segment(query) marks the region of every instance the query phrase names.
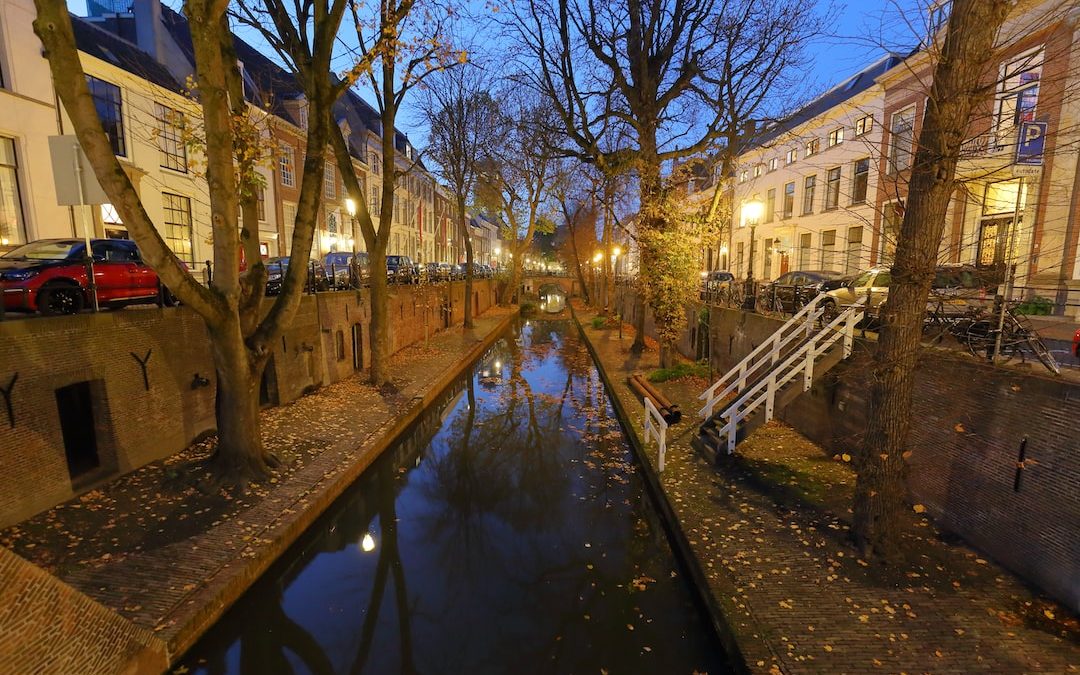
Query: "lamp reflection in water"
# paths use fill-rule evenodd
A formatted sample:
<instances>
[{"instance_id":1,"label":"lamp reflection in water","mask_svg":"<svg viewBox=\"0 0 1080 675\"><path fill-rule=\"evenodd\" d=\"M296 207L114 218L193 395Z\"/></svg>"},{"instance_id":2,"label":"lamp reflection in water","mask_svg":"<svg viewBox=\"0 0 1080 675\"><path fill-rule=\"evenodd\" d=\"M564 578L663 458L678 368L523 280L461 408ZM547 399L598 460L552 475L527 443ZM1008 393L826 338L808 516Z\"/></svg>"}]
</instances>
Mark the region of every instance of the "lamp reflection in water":
<instances>
[{"instance_id":1,"label":"lamp reflection in water","mask_svg":"<svg viewBox=\"0 0 1080 675\"><path fill-rule=\"evenodd\" d=\"M361 547L364 552L369 552L373 551L376 547L376 542L374 538L371 533L365 533L361 541Z\"/></svg>"}]
</instances>

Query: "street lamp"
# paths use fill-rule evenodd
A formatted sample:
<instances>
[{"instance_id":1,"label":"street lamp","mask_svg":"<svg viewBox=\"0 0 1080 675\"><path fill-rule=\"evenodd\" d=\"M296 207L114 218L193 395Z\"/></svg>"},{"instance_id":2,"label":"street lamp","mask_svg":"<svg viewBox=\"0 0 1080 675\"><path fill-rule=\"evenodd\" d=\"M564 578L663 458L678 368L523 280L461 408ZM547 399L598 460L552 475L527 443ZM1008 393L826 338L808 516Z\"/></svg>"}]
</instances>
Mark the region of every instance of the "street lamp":
<instances>
[{"instance_id":1,"label":"street lamp","mask_svg":"<svg viewBox=\"0 0 1080 675\"><path fill-rule=\"evenodd\" d=\"M753 270L755 251L756 229L764 209L762 202L756 197L742 204L741 211L740 228L750 227L749 261L745 285L744 304L744 309L752 311L756 304L756 290L753 275Z\"/></svg>"}]
</instances>

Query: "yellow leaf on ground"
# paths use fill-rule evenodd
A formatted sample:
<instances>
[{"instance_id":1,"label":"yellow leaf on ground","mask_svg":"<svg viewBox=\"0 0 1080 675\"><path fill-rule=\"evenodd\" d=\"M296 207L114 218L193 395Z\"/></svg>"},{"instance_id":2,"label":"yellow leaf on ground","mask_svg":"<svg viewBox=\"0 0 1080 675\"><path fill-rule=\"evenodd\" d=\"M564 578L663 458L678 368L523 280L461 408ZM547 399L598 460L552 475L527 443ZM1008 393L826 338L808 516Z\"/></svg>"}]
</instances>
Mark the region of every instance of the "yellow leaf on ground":
<instances>
[{"instance_id":1,"label":"yellow leaf on ground","mask_svg":"<svg viewBox=\"0 0 1080 675\"><path fill-rule=\"evenodd\" d=\"M1055 619L1055 615L1051 610L1047 609L1048 610L1044 610L1044 614L1047 618L1052 620Z\"/></svg>"},{"instance_id":2,"label":"yellow leaf on ground","mask_svg":"<svg viewBox=\"0 0 1080 675\"><path fill-rule=\"evenodd\" d=\"M845 453L841 455L841 459L845 462L849 462L851 461L851 457L849 454Z\"/></svg>"},{"instance_id":3,"label":"yellow leaf on ground","mask_svg":"<svg viewBox=\"0 0 1080 675\"><path fill-rule=\"evenodd\" d=\"M916 504L913 506L913 510L917 513L924 513L926 510L925 506L921 504Z\"/></svg>"},{"instance_id":4,"label":"yellow leaf on ground","mask_svg":"<svg viewBox=\"0 0 1080 675\"><path fill-rule=\"evenodd\" d=\"M962 423L958 423L954 426L954 430L958 433L963 433L965 432L965 428Z\"/></svg>"}]
</instances>

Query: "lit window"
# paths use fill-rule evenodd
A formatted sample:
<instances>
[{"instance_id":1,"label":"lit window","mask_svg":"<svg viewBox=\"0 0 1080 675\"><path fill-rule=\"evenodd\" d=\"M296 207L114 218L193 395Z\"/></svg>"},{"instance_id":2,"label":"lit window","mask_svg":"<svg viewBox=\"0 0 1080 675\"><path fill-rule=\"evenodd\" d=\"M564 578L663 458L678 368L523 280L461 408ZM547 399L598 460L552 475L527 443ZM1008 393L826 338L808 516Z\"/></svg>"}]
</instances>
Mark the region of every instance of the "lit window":
<instances>
[{"instance_id":1,"label":"lit window","mask_svg":"<svg viewBox=\"0 0 1080 675\"><path fill-rule=\"evenodd\" d=\"M844 138L844 128L840 127L830 132L828 136L828 146L831 147L835 146L843 142Z\"/></svg>"},{"instance_id":2,"label":"lit window","mask_svg":"<svg viewBox=\"0 0 1080 675\"><path fill-rule=\"evenodd\" d=\"M24 239L23 228L23 216L18 177L18 170L14 139L0 137L0 245L7 246L23 243Z\"/></svg>"},{"instance_id":3,"label":"lit window","mask_svg":"<svg viewBox=\"0 0 1080 675\"><path fill-rule=\"evenodd\" d=\"M190 265L193 265L191 205L190 199L184 196L162 192L163 203L165 238L167 244L176 256Z\"/></svg>"},{"instance_id":4,"label":"lit window","mask_svg":"<svg viewBox=\"0 0 1080 675\"><path fill-rule=\"evenodd\" d=\"M812 213L814 204L816 183L816 175L805 176L804 183L804 199L802 213L804 215Z\"/></svg>"},{"instance_id":5,"label":"lit window","mask_svg":"<svg viewBox=\"0 0 1080 675\"><path fill-rule=\"evenodd\" d=\"M808 157L818 153L819 151L819 139L812 139L806 143L805 150L805 156Z\"/></svg>"},{"instance_id":6,"label":"lit window","mask_svg":"<svg viewBox=\"0 0 1080 675\"><path fill-rule=\"evenodd\" d=\"M778 162L777 158L770 158L768 166L768 171L771 172L777 169Z\"/></svg>"},{"instance_id":7,"label":"lit window","mask_svg":"<svg viewBox=\"0 0 1080 675\"><path fill-rule=\"evenodd\" d=\"M867 115L856 120L855 125L855 136L857 137L869 132L872 130L874 121L873 116Z\"/></svg>"},{"instance_id":8,"label":"lit window","mask_svg":"<svg viewBox=\"0 0 1080 675\"><path fill-rule=\"evenodd\" d=\"M827 175L827 188L825 198L825 210L837 209L839 202L840 187L841 177L841 167L836 167L828 170Z\"/></svg>"},{"instance_id":9,"label":"lit window","mask_svg":"<svg viewBox=\"0 0 1080 675\"><path fill-rule=\"evenodd\" d=\"M285 145L282 149L281 155L279 159L279 167L281 184L286 187L295 187L295 175L294 152L293 146Z\"/></svg>"},{"instance_id":10,"label":"lit window","mask_svg":"<svg viewBox=\"0 0 1080 675\"><path fill-rule=\"evenodd\" d=\"M336 196L336 174L333 164L326 162L324 165L324 196L329 199L334 199Z\"/></svg>"},{"instance_id":11,"label":"lit window","mask_svg":"<svg viewBox=\"0 0 1080 675\"><path fill-rule=\"evenodd\" d=\"M785 185L784 192L783 201L782 218L788 218L792 217L794 208L795 188L795 182L790 182Z\"/></svg>"}]
</instances>

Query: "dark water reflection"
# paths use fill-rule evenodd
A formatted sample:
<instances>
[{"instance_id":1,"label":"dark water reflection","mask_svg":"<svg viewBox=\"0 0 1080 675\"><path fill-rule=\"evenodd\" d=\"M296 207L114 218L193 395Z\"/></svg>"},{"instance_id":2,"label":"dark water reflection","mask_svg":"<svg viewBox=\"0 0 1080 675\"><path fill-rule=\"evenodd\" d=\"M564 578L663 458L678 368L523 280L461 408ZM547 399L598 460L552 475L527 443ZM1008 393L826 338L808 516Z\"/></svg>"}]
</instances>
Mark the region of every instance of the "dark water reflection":
<instances>
[{"instance_id":1,"label":"dark water reflection","mask_svg":"<svg viewBox=\"0 0 1080 675\"><path fill-rule=\"evenodd\" d=\"M631 463L630 451L587 352L566 322L535 321L519 325L478 363L472 377L462 379L401 444L385 454L185 657L184 665L197 673L658 673L727 672L723 655L694 603Z\"/></svg>"}]
</instances>

